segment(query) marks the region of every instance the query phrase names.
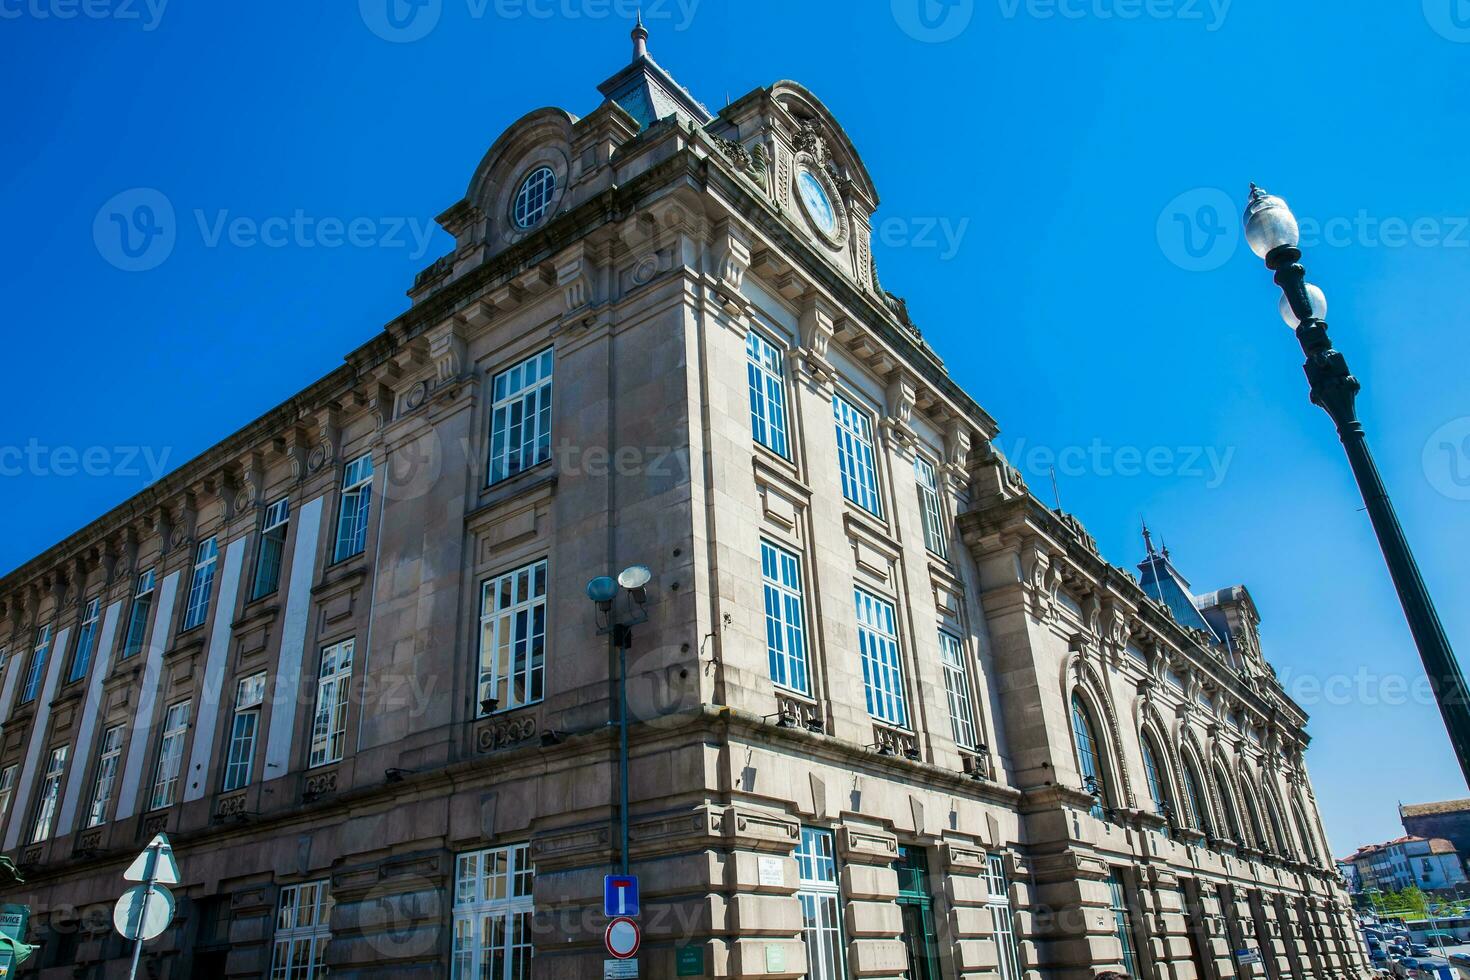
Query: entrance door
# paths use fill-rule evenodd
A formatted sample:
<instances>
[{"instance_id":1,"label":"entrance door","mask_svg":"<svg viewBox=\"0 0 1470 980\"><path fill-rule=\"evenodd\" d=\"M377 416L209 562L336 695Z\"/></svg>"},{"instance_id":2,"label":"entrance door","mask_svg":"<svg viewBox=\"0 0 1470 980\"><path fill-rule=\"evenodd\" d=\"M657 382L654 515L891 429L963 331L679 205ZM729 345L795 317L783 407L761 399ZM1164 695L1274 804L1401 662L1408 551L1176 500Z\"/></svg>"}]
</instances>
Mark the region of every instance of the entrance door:
<instances>
[{"instance_id":1,"label":"entrance door","mask_svg":"<svg viewBox=\"0 0 1470 980\"><path fill-rule=\"evenodd\" d=\"M899 884L898 902L902 916L903 932L901 938L906 947L908 963L907 980L941 980L937 955L937 938L933 919L932 901L927 885L927 863L923 850L918 848L900 847L898 860L895 865Z\"/></svg>"}]
</instances>

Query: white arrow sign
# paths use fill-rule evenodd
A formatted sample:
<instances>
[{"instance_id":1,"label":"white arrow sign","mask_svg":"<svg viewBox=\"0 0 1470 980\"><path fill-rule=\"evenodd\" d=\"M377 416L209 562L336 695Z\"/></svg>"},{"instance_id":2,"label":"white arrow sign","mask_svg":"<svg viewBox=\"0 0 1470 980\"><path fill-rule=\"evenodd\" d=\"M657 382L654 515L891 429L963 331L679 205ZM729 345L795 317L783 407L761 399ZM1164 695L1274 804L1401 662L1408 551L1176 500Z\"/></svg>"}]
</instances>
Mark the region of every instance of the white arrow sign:
<instances>
[{"instance_id":1,"label":"white arrow sign","mask_svg":"<svg viewBox=\"0 0 1470 980\"><path fill-rule=\"evenodd\" d=\"M127 890L117 902L114 911L114 924L117 931L127 939L138 941L147 941L159 936L173 919L175 910L175 901L169 889L159 884L135 886Z\"/></svg>"},{"instance_id":2,"label":"white arrow sign","mask_svg":"<svg viewBox=\"0 0 1470 980\"><path fill-rule=\"evenodd\" d=\"M178 866L170 844L165 834L159 832L123 874L126 881L143 882L151 881L162 884L178 884L180 880Z\"/></svg>"}]
</instances>

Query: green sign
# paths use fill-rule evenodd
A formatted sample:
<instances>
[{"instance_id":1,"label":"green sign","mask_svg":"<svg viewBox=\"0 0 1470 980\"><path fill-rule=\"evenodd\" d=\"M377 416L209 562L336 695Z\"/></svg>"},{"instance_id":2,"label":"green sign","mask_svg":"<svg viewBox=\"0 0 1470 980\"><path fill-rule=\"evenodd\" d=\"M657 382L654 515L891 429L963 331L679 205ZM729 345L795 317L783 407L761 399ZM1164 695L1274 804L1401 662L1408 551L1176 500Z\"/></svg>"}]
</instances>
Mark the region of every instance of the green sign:
<instances>
[{"instance_id":1,"label":"green sign","mask_svg":"<svg viewBox=\"0 0 1470 980\"><path fill-rule=\"evenodd\" d=\"M24 905L6 904L0 906L0 933L9 937L19 942L23 942L28 922L29 912L29 907Z\"/></svg>"},{"instance_id":2,"label":"green sign","mask_svg":"<svg viewBox=\"0 0 1470 980\"><path fill-rule=\"evenodd\" d=\"M703 949L698 946L682 946L677 949L677 977L700 977L705 976Z\"/></svg>"}]
</instances>

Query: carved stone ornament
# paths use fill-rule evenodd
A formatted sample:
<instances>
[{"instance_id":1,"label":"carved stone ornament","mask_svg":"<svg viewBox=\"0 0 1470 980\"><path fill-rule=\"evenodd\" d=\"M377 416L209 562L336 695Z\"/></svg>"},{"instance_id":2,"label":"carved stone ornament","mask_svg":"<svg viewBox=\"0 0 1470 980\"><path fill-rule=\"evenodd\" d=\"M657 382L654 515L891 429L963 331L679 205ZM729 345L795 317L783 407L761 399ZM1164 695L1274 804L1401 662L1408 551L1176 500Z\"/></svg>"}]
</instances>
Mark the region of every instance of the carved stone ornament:
<instances>
[{"instance_id":1,"label":"carved stone ornament","mask_svg":"<svg viewBox=\"0 0 1470 980\"><path fill-rule=\"evenodd\" d=\"M530 739L536 734L536 724L534 719L526 715L517 718L503 719L482 725L476 732L475 738L477 751L484 753L511 746Z\"/></svg>"}]
</instances>

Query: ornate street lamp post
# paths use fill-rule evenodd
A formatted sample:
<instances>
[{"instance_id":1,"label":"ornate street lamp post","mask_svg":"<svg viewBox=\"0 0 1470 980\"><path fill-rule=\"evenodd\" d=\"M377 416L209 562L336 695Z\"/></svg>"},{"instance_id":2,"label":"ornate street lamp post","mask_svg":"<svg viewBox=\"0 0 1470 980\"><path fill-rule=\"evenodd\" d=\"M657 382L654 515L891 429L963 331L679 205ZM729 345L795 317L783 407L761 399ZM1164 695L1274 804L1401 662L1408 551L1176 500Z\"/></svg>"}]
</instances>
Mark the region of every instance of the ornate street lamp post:
<instances>
[{"instance_id":1,"label":"ornate street lamp post","mask_svg":"<svg viewBox=\"0 0 1470 980\"><path fill-rule=\"evenodd\" d=\"M1297 222L1284 201L1253 185L1245 215L1245 230L1250 247L1274 273L1283 295L1279 305L1284 319L1294 329L1307 360L1304 365L1312 402L1325 410L1335 424L1356 479L1467 784L1470 784L1470 703L1466 683L1367 444L1364 429L1356 414L1355 402L1361 383L1348 370L1344 357L1332 347L1325 322L1327 299L1319 288L1306 282Z\"/></svg>"}]
</instances>

